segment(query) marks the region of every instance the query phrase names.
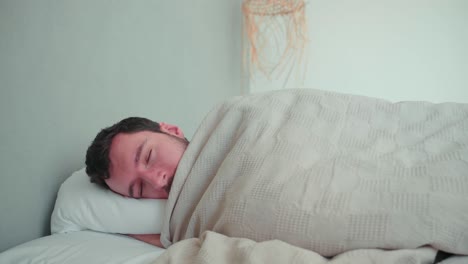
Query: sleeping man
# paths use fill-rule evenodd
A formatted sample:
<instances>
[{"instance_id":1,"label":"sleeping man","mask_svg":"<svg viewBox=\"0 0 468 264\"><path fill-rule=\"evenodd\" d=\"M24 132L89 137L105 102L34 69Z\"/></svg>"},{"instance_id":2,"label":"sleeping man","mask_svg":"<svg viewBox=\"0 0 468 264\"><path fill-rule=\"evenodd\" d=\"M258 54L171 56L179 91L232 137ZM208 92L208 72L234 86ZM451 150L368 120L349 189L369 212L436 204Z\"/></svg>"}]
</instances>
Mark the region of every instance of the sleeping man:
<instances>
[{"instance_id":1,"label":"sleeping man","mask_svg":"<svg viewBox=\"0 0 468 264\"><path fill-rule=\"evenodd\" d=\"M167 199L178 164L187 147L188 142L179 127L165 123L158 123L145 118L132 117L124 119L110 127L103 129L96 137L88 149L86 156L86 171L92 181L119 194L127 197L140 198ZM159 235L149 234L147 235L129 235L135 238L160 247Z\"/></svg>"},{"instance_id":2,"label":"sleeping man","mask_svg":"<svg viewBox=\"0 0 468 264\"><path fill-rule=\"evenodd\" d=\"M205 118L193 136L189 145L182 132L177 126L155 122L142 118L129 118L101 131L88 150L86 159L87 171L93 182L103 185L124 196L139 198L167 199L161 235L131 235L136 238L166 248L182 240L206 238L212 232L231 238L246 238L257 242L280 240L294 246L313 251L323 256L333 256L355 249L414 249L426 246L457 254L468 254L468 138L466 133L468 126L468 104L436 104L417 102L394 103L372 98L305 89L279 91L233 98L216 106Z\"/></svg>"}]
</instances>

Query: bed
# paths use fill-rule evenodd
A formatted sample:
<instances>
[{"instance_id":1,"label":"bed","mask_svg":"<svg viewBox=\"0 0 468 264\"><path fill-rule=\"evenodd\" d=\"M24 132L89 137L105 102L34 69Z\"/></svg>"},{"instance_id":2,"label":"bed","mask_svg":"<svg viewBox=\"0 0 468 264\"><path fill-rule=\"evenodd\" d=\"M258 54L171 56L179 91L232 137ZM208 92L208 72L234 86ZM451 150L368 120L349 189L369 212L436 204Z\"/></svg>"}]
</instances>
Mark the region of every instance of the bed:
<instances>
[{"instance_id":1,"label":"bed","mask_svg":"<svg viewBox=\"0 0 468 264\"><path fill-rule=\"evenodd\" d=\"M52 218L52 232L64 239L76 232L80 236L103 236L86 229L110 233L161 233L161 241L167 249L153 263L289 263L433 263L447 252L454 255L440 263L468 263L468 146L468 105L454 103L404 102L394 103L374 98L314 90L284 90L233 98L214 107L199 127L180 163L168 201L142 201L112 196L111 192L95 189L99 194L105 192L109 199L100 205L95 202L104 198L82 193L97 186L88 186L82 170L61 186ZM115 235L107 235L111 238L138 248L143 244ZM128 215L140 215L126 210L141 210L142 217L127 219ZM8 251L0 257L22 255ZM78 207L63 201L77 202L84 205ZM59 237L52 236L42 241L52 241ZM115 256L125 256L124 249ZM11 251L22 251L21 246Z\"/></svg>"},{"instance_id":2,"label":"bed","mask_svg":"<svg viewBox=\"0 0 468 264\"><path fill-rule=\"evenodd\" d=\"M50 225L52 234L20 245L0 253L0 263L47 263L51 264L68 263L126 263L130 264L151 263L165 250L137 240L121 233L143 234L148 233L160 233L162 226L162 216L165 210L166 200L140 200L125 198L90 182L84 168L73 173L60 186L51 219Z\"/></svg>"},{"instance_id":3,"label":"bed","mask_svg":"<svg viewBox=\"0 0 468 264\"><path fill-rule=\"evenodd\" d=\"M134 264L153 263L164 251L164 250L136 240L123 235L103 233L88 230L60 234L56 234L40 238L20 245L0 254L0 263L13 263L17 264L36 263L61 264L67 263L72 264L95 263L111 263Z\"/></svg>"}]
</instances>

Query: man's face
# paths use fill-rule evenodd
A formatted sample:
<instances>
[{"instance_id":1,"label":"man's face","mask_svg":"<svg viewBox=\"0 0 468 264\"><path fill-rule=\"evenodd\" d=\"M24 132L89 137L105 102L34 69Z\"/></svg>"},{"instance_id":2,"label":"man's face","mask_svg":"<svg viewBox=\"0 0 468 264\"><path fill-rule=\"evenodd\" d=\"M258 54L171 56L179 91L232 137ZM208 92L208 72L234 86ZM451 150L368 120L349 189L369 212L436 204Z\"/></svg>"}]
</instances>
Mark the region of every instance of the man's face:
<instances>
[{"instance_id":1,"label":"man's face","mask_svg":"<svg viewBox=\"0 0 468 264\"><path fill-rule=\"evenodd\" d=\"M179 162L188 144L184 138L180 129L167 129L169 125L161 123L161 130L169 134L158 133L147 131L138 132L130 134L121 133L116 135L112 141L109 155L110 161L109 171L110 177L105 181L111 190L124 196L136 198L168 199L169 190Z\"/></svg>"}]
</instances>

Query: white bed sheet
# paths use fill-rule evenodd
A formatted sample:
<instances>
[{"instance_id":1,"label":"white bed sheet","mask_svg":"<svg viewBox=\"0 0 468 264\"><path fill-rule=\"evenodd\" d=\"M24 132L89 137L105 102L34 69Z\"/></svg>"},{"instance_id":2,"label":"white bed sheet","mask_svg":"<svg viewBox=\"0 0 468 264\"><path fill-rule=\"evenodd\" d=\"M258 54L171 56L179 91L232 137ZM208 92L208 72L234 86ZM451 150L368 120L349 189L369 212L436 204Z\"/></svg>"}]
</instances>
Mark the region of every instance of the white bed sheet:
<instances>
[{"instance_id":1,"label":"white bed sheet","mask_svg":"<svg viewBox=\"0 0 468 264\"><path fill-rule=\"evenodd\" d=\"M57 234L40 238L17 246L6 251L0 254L0 264L10 263L27 264L34 263L61 264L65 263L70 264L96 263L105 264L110 263L134 264L153 263L166 249L158 248L153 246L123 235L109 234L90 231L79 231L63 234Z\"/></svg>"}]
</instances>

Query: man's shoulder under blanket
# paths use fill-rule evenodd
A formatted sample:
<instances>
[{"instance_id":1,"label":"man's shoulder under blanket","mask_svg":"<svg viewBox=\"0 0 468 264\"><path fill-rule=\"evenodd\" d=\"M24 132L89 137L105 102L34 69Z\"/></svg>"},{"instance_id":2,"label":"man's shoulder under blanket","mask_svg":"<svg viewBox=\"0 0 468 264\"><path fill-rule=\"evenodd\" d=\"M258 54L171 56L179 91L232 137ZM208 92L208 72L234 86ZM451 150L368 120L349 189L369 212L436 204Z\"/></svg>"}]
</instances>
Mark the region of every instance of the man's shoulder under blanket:
<instances>
[{"instance_id":1,"label":"man's shoulder under blanket","mask_svg":"<svg viewBox=\"0 0 468 264\"><path fill-rule=\"evenodd\" d=\"M227 236L248 238L258 242L278 239L293 245L312 250L324 256L333 256L352 249L371 248L404 249L428 245L444 251L460 254L468 254L468 116L468 105L451 103L437 104L426 102L403 102L395 103L373 98L306 89L300 90L286 90L234 98L214 108L202 122L179 165L168 202L167 214L161 238L166 247L180 240L200 236L206 231L213 231Z\"/></svg>"}]
</instances>

